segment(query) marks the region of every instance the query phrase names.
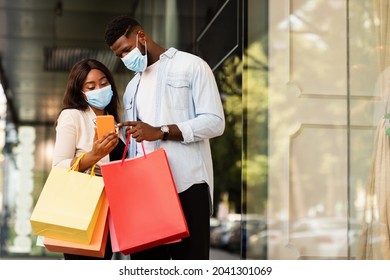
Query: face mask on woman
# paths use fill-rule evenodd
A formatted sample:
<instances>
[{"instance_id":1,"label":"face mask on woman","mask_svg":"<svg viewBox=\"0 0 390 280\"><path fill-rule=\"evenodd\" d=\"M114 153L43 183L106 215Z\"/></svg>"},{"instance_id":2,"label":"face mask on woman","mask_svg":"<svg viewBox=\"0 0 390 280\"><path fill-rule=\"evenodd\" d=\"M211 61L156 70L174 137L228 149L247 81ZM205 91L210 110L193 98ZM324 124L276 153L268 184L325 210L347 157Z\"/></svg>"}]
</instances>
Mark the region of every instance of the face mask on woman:
<instances>
[{"instance_id":1,"label":"face mask on woman","mask_svg":"<svg viewBox=\"0 0 390 280\"><path fill-rule=\"evenodd\" d=\"M85 92L83 93L86 95L88 104L93 107L102 110L109 104L111 100L113 95L113 92L110 84L108 86L101 88Z\"/></svg>"},{"instance_id":2,"label":"face mask on woman","mask_svg":"<svg viewBox=\"0 0 390 280\"><path fill-rule=\"evenodd\" d=\"M136 72L142 72L146 69L147 65L147 46L145 41L145 55L142 55L142 54L138 48L138 33L136 36L136 47L125 56L121 59L125 66L130 70Z\"/></svg>"}]
</instances>

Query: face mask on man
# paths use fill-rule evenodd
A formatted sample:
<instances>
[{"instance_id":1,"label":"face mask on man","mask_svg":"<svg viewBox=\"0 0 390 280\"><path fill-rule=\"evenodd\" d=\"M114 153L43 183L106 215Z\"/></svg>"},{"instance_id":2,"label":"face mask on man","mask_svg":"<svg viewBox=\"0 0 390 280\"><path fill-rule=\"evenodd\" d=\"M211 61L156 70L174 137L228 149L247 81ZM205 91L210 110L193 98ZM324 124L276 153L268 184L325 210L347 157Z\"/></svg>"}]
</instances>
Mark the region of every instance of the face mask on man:
<instances>
[{"instance_id":1,"label":"face mask on man","mask_svg":"<svg viewBox=\"0 0 390 280\"><path fill-rule=\"evenodd\" d=\"M142 72L146 69L147 65L147 49L146 40L145 43L145 55L142 55L142 54L138 48L138 33L136 36L136 47L125 56L121 58L125 66L130 70L136 72Z\"/></svg>"},{"instance_id":2,"label":"face mask on man","mask_svg":"<svg viewBox=\"0 0 390 280\"><path fill-rule=\"evenodd\" d=\"M112 90L111 85L105 87L85 92L84 94L86 95L87 99L87 103L91 106L98 109L102 110L109 104L111 100L113 95L113 91Z\"/></svg>"}]
</instances>

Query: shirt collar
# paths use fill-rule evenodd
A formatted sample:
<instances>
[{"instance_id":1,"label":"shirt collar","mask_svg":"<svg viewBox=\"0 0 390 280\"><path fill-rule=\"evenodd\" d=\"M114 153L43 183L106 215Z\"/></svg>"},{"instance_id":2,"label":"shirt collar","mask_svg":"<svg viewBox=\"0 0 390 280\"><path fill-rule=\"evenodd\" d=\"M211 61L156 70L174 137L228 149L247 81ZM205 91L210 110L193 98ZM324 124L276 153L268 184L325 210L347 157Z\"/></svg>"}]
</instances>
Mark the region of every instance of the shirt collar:
<instances>
[{"instance_id":1,"label":"shirt collar","mask_svg":"<svg viewBox=\"0 0 390 280\"><path fill-rule=\"evenodd\" d=\"M162 54L160 55L160 59L166 56L167 58L172 59L175 54L178 50L175 48L171 47Z\"/></svg>"}]
</instances>

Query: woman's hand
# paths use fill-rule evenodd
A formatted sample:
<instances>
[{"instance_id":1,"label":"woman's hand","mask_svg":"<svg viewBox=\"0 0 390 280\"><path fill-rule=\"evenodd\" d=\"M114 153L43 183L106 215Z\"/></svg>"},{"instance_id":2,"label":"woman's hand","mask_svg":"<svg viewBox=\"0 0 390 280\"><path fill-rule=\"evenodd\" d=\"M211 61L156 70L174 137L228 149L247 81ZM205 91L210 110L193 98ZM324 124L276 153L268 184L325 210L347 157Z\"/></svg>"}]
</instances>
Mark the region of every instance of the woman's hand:
<instances>
[{"instance_id":1,"label":"woman's hand","mask_svg":"<svg viewBox=\"0 0 390 280\"><path fill-rule=\"evenodd\" d=\"M98 140L97 131L95 127L94 143L93 144L92 151L91 151L96 158L98 158L98 161L102 158L107 155L115 148L118 143L119 139L118 133L114 132L110 132L104 135L99 139Z\"/></svg>"},{"instance_id":2,"label":"woman's hand","mask_svg":"<svg viewBox=\"0 0 390 280\"><path fill-rule=\"evenodd\" d=\"M86 153L79 163L78 171L83 172L90 168L100 160L111 152L115 148L119 141L119 136L117 132L110 132L99 139L98 140L96 127L95 129L94 141L93 143L92 150ZM72 166L76 162L77 158L74 158L71 163Z\"/></svg>"}]
</instances>

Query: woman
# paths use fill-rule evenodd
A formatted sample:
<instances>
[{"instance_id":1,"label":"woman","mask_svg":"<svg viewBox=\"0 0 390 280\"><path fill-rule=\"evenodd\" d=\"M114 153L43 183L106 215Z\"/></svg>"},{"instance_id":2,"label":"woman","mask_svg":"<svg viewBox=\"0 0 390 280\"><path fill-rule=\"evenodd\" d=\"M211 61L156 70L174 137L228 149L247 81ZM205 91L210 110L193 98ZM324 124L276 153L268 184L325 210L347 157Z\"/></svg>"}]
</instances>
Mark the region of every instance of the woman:
<instances>
[{"instance_id":1,"label":"woman","mask_svg":"<svg viewBox=\"0 0 390 280\"><path fill-rule=\"evenodd\" d=\"M68 79L63 101L63 107L58 117L56 124L56 139L53 158L53 165L66 168L72 166L80 155L85 153L79 164L78 172L90 172L91 167L96 163L95 174L101 176L100 168L100 164L113 160L117 160L121 158L124 150L124 144L117 132L112 131L98 139L95 126L95 120L97 116L109 114L114 116L115 121L119 123L118 110L118 106L119 100L113 76L105 65L98 61L93 59L85 59L75 64L71 70ZM64 253L65 260L72 259L99 259L97 258L75 255ZM110 238L108 238L104 259L111 259L112 257Z\"/></svg>"}]
</instances>

